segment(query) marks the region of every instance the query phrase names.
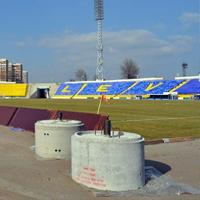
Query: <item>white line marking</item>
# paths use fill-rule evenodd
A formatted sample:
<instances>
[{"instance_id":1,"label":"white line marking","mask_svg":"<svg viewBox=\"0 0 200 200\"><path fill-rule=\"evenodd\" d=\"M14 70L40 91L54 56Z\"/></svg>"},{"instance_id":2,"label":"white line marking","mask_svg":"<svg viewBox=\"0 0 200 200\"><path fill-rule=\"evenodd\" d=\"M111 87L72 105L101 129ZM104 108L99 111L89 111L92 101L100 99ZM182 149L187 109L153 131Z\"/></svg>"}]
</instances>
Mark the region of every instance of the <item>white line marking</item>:
<instances>
[{"instance_id":1,"label":"white line marking","mask_svg":"<svg viewBox=\"0 0 200 200\"><path fill-rule=\"evenodd\" d=\"M200 118L200 117L196 116L197 117L178 117L164 118L157 118L143 119L139 119L133 120L135 119L131 120L132 119L126 120L111 120L114 122L123 122L123 123L135 121L135 122L139 121L137 122L142 121L155 121L168 120L172 120L187 119L196 119Z\"/></svg>"}]
</instances>

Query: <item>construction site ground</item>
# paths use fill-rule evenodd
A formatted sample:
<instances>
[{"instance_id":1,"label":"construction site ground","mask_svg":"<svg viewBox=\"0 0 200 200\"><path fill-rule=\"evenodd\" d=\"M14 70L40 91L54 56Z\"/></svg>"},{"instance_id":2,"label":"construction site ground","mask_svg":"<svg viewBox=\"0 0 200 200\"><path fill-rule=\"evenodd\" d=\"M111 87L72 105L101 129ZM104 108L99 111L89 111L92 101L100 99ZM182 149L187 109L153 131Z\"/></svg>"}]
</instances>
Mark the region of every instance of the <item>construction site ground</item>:
<instances>
[{"instance_id":1,"label":"construction site ground","mask_svg":"<svg viewBox=\"0 0 200 200\"><path fill-rule=\"evenodd\" d=\"M46 160L38 158L35 154L32 148L34 145L34 134L26 131L14 130L9 127L0 126L0 200L85 200L100 199L112 200L116 199L125 200L131 200L135 199L140 200L166 200L170 199L177 200L199 200L200 196L187 194L174 196L144 196L122 197L96 197L92 191L74 182L69 175L70 167L70 162L65 160ZM178 182L189 184L189 185L200 189L200 139L192 141L177 143L151 145L145 146L145 154L146 164L153 166L164 174L168 175Z\"/></svg>"}]
</instances>

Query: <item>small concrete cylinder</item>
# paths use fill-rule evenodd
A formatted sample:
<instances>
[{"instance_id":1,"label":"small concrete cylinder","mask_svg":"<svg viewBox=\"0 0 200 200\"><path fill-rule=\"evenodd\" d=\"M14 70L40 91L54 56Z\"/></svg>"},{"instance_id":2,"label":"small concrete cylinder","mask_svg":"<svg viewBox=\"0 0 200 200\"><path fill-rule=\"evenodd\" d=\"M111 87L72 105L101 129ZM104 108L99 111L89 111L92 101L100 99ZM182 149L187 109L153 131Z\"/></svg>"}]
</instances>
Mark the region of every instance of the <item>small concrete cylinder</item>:
<instances>
[{"instance_id":1,"label":"small concrete cylinder","mask_svg":"<svg viewBox=\"0 0 200 200\"><path fill-rule=\"evenodd\" d=\"M54 159L67 159L67 160L71 158L71 137L75 132L80 131L83 126L84 125L80 122L82 121L70 120L43 120L35 123L35 150L37 155L43 158Z\"/></svg>"},{"instance_id":2,"label":"small concrete cylinder","mask_svg":"<svg viewBox=\"0 0 200 200\"><path fill-rule=\"evenodd\" d=\"M81 131L76 133L72 137L72 179L79 183L89 187L101 190L118 191L123 191L134 190L144 186L145 182L144 163L144 138L137 134L124 132L119 138L118 132L113 132L113 137L106 136L101 134L101 131L97 131L95 135L95 131Z\"/></svg>"}]
</instances>

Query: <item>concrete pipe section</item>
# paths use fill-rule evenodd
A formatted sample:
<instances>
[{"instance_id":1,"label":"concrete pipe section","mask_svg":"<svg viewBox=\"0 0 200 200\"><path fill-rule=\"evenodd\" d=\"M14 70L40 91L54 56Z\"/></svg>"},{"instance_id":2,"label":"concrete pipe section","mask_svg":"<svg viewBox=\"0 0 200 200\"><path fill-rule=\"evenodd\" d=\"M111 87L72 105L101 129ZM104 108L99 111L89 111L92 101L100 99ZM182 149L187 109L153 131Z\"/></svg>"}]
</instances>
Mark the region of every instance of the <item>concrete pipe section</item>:
<instances>
[{"instance_id":1,"label":"concrete pipe section","mask_svg":"<svg viewBox=\"0 0 200 200\"><path fill-rule=\"evenodd\" d=\"M144 186L145 182L144 161L144 138L137 134L124 132L117 132L119 131L112 132L112 136L109 136L101 134L101 131L82 131L75 133L72 137L72 179L88 187L97 189L101 190L118 191L123 191L134 190Z\"/></svg>"},{"instance_id":2,"label":"concrete pipe section","mask_svg":"<svg viewBox=\"0 0 200 200\"><path fill-rule=\"evenodd\" d=\"M54 159L67 159L67 160L71 158L71 137L75 132L80 131L82 127L83 129L83 124L81 121L71 120L43 120L35 123L35 146L36 154L41 157L43 158Z\"/></svg>"}]
</instances>

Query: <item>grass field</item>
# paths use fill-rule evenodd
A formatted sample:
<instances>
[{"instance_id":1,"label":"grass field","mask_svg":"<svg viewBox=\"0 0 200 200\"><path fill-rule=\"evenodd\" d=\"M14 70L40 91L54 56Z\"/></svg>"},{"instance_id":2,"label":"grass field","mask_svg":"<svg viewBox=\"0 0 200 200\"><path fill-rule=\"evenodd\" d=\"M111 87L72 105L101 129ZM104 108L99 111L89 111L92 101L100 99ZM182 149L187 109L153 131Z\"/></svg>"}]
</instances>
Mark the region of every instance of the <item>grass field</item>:
<instances>
[{"instance_id":1,"label":"grass field","mask_svg":"<svg viewBox=\"0 0 200 200\"><path fill-rule=\"evenodd\" d=\"M136 132L144 136L145 138L150 139L170 137L176 137L189 136L200 137L200 102L194 101L145 101L123 100L110 100L107 102L103 102L100 112L102 114L108 114L112 122L114 128L118 128L124 131ZM70 111L74 111L96 113L99 101L97 100L59 100L23 99L18 99L14 100L10 99L4 99L0 101L0 105L37 108L50 109L60 109Z\"/></svg>"}]
</instances>

